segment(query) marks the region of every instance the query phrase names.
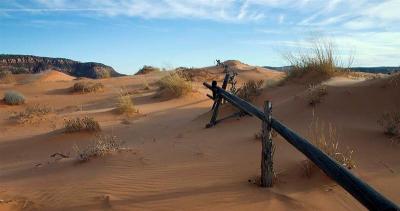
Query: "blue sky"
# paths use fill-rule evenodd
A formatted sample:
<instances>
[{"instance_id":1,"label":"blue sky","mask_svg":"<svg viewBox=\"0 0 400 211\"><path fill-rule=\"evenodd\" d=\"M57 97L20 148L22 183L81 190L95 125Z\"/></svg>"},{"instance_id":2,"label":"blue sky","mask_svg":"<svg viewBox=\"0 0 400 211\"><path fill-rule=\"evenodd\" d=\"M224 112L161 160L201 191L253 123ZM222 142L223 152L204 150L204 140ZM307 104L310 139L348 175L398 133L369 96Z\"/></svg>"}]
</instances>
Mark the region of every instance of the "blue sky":
<instances>
[{"instance_id":1,"label":"blue sky","mask_svg":"<svg viewBox=\"0 0 400 211\"><path fill-rule=\"evenodd\" d=\"M351 54L354 58L353 66L400 66L400 0L259 0L0 0L0 54L28 54L53 57L63 57L85 62L90 61L100 62L114 67L117 71L128 74L136 72L142 65L151 65L168 68L183 66L212 66L215 59L237 59L248 64L278 66L287 65L282 56L285 52L307 48L312 37L321 36L334 41L339 55L345 57Z\"/></svg>"}]
</instances>

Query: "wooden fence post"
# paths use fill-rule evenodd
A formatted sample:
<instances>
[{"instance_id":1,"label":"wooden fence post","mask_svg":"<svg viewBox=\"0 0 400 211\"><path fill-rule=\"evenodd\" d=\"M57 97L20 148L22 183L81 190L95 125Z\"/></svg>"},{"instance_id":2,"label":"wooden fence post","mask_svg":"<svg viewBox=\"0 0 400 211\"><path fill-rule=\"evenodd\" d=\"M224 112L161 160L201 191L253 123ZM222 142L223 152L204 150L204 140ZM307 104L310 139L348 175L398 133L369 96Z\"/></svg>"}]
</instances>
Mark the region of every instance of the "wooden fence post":
<instances>
[{"instance_id":1,"label":"wooden fence post","mask_svg":"<svg viewBox=\"0 0 400 211\"><path fill-rule=\"evenodd\" d=\"M216 81L213 81L212 86L214 91L216 91L215 94L213 92L213 97L215 97L215 100L213 106L213 113L211 118L210 123L207 124L206 127L207 128L213 127L216 124L217 120L218 113L219 107L222 102L223 99L219 94L216 89L217 83ZM225 90L227 86L230 74L228 72L225 76L222 86L222 89Z\"/></svg>"},{"instance_id":2,"label":"wooden fence post","mask_svg":"<svg viewBox=\"0 0 400 211\"><path fill-rule=\"evenodd\" d=\"M272 105L270 101L265 101L264 106L264 111L265 115L267 118L267 120L262 121L262 146L261 169L261 186L264 187L272 187L273 183L274 176L273 163L274 145L272 141L272 130L271 126L272 118Z\"/></svg>"}]
</instances>

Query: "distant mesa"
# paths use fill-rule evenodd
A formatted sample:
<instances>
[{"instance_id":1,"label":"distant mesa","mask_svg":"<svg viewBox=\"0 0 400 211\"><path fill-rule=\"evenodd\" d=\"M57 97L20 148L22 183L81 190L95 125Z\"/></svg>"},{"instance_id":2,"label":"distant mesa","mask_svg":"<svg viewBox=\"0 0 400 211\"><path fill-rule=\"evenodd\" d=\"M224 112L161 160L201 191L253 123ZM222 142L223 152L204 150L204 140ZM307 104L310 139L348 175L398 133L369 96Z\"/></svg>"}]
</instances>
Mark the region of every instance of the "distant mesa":
<instances>
[{"instance_id":1,"label":"distant mesa","mask_svg":"<svg viewBox=\"0 0 400 211\"><path fill-rule=\"evenodd\" d=\"M15 74L20 74L24 73L29 74L38 73L49 70L55 70L66 74L71 76L78 77L84 77L97 79L101 78L116 77L124 75L115 71L112 67L99 63L92 62L88 62L84 63L68 59L62 58L57 58L43 57L28 55L12 55L0 54L0 70L8 70Z\"/></svg>"}]
</instances>

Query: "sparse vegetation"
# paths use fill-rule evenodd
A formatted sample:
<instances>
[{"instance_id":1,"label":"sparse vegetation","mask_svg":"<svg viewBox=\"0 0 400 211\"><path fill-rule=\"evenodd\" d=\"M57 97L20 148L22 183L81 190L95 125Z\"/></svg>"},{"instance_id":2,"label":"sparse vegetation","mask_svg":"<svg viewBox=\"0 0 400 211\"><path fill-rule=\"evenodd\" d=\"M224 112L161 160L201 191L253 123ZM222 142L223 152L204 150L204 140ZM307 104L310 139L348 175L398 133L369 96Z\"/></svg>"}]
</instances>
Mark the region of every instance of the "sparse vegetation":
<instances>
[{"instance_id":1,"label":"sparse vegetation","mask_svg":"<svg viewBox=\"0 0 400 211\"><path fill-rule=\"evenodd\" d=\"M324 96L328 93L327 91L327 87L324 85L319 84L319 85L310 84L308 89L307 92L307 100L309 104L309 105L314 106L322 101L323 96Z\"/></svg>"},{"instance_id":2,"label":"sparse vegetation","mask_svg":"<svg viewBox=\"0 0 400 211\"><path fill-rule=\"evenodd\" d=\"M53 110L49 107L44 105L36 104L32 106L28 106L24 111L20 112L15 115L14 115L9 118L15 120L19 123L32 123L39 120L43 120L41 119L52 111Z\"/></svg>"},{"instance_id":3,"label":"sparse vegetation","mask_svg":"<svg viewBox=\"0 0 400 211\"><path fill-rule=\"evenodd\" d=\"M389 79L389 86L394 87L400 87L400 71L399 73L395 73L390 76Z\"/></svg>"},{"instance_id":4,"label":"sparse vegetation","mask_svg":"<svg viewBox=\"0 0 400 211\"><path fill-rule=\"evenodd\" d=\"M237 96L249 102L251 102L256 99L255 98L261 94L262 89L264 82L263 80L256 81L252 80L248 80L250 81L245 82L242 87L239 88L237 92Z\"/></svg>"},{"instance_id":5,"label":"sparse vegetation","mask_svg":"<svg viewBox=\"0 0 400 211\"><path fill-rule=\"evenodd\" d=\"M99 123L93 118L87 116L82 118L78 117L74 119L68 119L64 120L64 125L65 131L66 133L70 133L84 131L93 132L97 132L101 130Z\"/></svg>"},{"instance_id":6,"label":"sparse vegetation","mask_svg":"<svg viewBox=\"0 0 400 211\"><path fill-rule=\"evenodd\" d=\"M97 71L96 69L95 76L96 79L109 78L111 77L111 75L109 71L104 69L98 69Z\"/></svg>"},{"instance_id":7,"label":"sparse vegetation","mask_svg":"<svg viewBox=\"0 0 400 211\"><path fill-rule=\"evenodd\" d=\"M336 54L334 44L333 42L321 39L317 39L310 43L311 47L306 50L297 54L289 53L285 55L285 59L290 63L291 67L288 73L286 81L292 78L298 78L310 73L314 75L312 75L313 80L319 81L327 79L333 76L338 73L347 71L349 68L343 68L344 64ZM348 62L348 66L350 66L352 62L352 57L350 57Z\"/></svg>"},{"instance_id":8,"label":"sparse vegetation","mask_svg":"<svg viewBox=\"0 0 400 211\"><path fill-rule=\"evenodd\" d=\"M309 130L310 138L313 144L333 159L345 167L349 169L355 168L355 162L353 159L353 150L347 148L346 150L339 148L339 140L337 132L335 128L332 124L328 124L327 130L324 123L316 119L311 124ZM303 174L310 177L315 166L310 160L305 160L307 161L302 162Z\"/></svg>"},{"instance_id":9,"label":"sparse vegetation","mask_svg":"<svg viewBox=\"0 0 400 211\"><path fill-rule=\"evenodd\" d=\"M122 141L115 136L112 136L99 134L93 142L85 148L81 149L76 145L74 145L74 150L76 154L76 159L80 162L84 162L88 161L93 158L100 157L104 156L110 153L115 152L121 149L122 143Z\"/></svg>"},{"instance_id":10,"label":"sparse vegetation","mask_svg":"<svg viewBox=\"0 0 400 211\"><path fill-rule=\"evenodd\" d=\"M4 96L4 102L9 105L19 105L24 104L26 100L24 95L16 91L7 91Z\"/></svg>"},{"instance_id":11,"label":"sparse vegetation","mask_svg":"<svg viewBox=\"0 0 400 211\"><path fill-rule=\"evenodd\" d=\"M161 92L167 92L168 95L171 95L175 97L180 97L192 92L192 84L188 81L183 78L178 74L174 72L166 76L165 76L158 81L158 83Z\"/></svg>"},{"instance_id":12,"label":"sparse vegetation","mask_svg":"<svg viewBox=\"0 0 400 211\"><path fill-rule=\"evenodd\" d=\"M90 81L79 81L74 84L72 88L72 91L78 93L86 93L102 91L104 89L104 85L103 84L99 82L95 83Z\"/></svg>"},{"instance_id":13,"label":"sparse vegetation","mask_svg":"<svg viewBox=\"0 0 400 211\"><path fill-rule=\"evenodd\" d=\"M15 81L15 79L11 71L4 70L0 70L0 83L10 83Z\"/></svg>"},{"instance_id":14,"label":"sparse vegetation","mask_svg":"<svg viewBox=\"0 0 400 211\"><path fill-rule=\"evenodd\" d=\"M379 120L378 119L378 123L383 129L385 134L391 137L392 138L399 138L400 140L400 111L394 111L392 112L387 112L383 113Z\"/></svg>"},{"instance_id":15,"label":"sparse vegetation","mask_svg":"<svg viewBox=\"0 0 400 211\"><path fill-rule=\"evenodd\" d=\"M134 75L140 75L152 73L156 72L160 72L160 69L156 67L150 66L144 65L146 66L144 66Z\"/></svg>"},{"instance_id":16,"label":"sparse vegetation","mask_svg":"<svg viewBox=\"0 0 400 211\"><path fill-rule=\"evenodd\" d=\"M126 95L120 94L119 99L118 97L117 109L118 113L123 114L132 115L130 114L138 113L138 111L135 107L133 102L132 97L131 95Z\"/></svg>"}]
</instances>

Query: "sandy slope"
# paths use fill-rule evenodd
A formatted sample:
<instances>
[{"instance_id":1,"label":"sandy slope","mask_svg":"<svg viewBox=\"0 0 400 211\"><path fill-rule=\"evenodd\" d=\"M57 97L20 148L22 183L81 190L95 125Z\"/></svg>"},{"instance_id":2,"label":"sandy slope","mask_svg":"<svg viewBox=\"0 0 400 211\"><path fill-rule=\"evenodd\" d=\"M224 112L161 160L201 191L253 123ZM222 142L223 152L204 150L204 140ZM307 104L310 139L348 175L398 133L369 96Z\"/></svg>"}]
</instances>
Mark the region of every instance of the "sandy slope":
<instances>
[{"instance_id":1,"label":"sandy slope","mask_svg":"<svg viewBox=\"0 0 400 211\"><path fill-rule=\"evenodd\" d=\"M212 102L204 96L207 91L198 84L199 93L181 99L165 100L153 98L156 88L153 84L151 90L143 90L144 79L151 84L161 76L156 74L100 80L107 86L104 92L84 95L71 94L68 89L75 81L52 81L45 83L17 83L13 85L0 85L0 96L8 89L17 89L27 96L28 104L45 103L52 106L57 111L46 120L32 125L19 125L8 120L10 112L21 111L25 106L12 107L0 104L0 201L0 210L141 210L145 209L166 210L295 210L364 210L362 206L342 189L318 172L310 178L302 177L300 163L305 158L281 138L275 138L276 146L275 165L279 180L273 189L262 189L247 181L256 179L259 174L260 158L260 142L254 139L254 134L260 130L261 124L256 118L245 117L239 120L229 120L209 129L204 128L210 117L209 110ZM382 111L392 109L400 104L399 87L384 87L381 79L350 83L346 78L346 83L328 82L328 94L314 112L320 119L331 122L338 127L342 145L354 148L357 167L354 172L396 203L400 203L400 186L399 179L400 165L399 146L393 146L375 122ZM85 146L94 136L90 134L62 134L63 118L89 114L99 120L104 133L118 135L131 150L96 159L84 164L77 164L71 159L54 160L48 156L56 152L73 155L72 145ZM274 116L306 137L308 125L312 117L312 111L305 99L305 84L289 83L283 86L267 89L257 102L259 107L266 98L272 100ZM141 115L130 117L116 115L113 111L120 88L135 92L134 98ZM281 77L280 73L251 70L239 66L241 80L256 79L268 79ZM221 115L229 114L229 108L225 108ZM223 73L216 72L220 78Z\"/></svg>"}]
</instances>

